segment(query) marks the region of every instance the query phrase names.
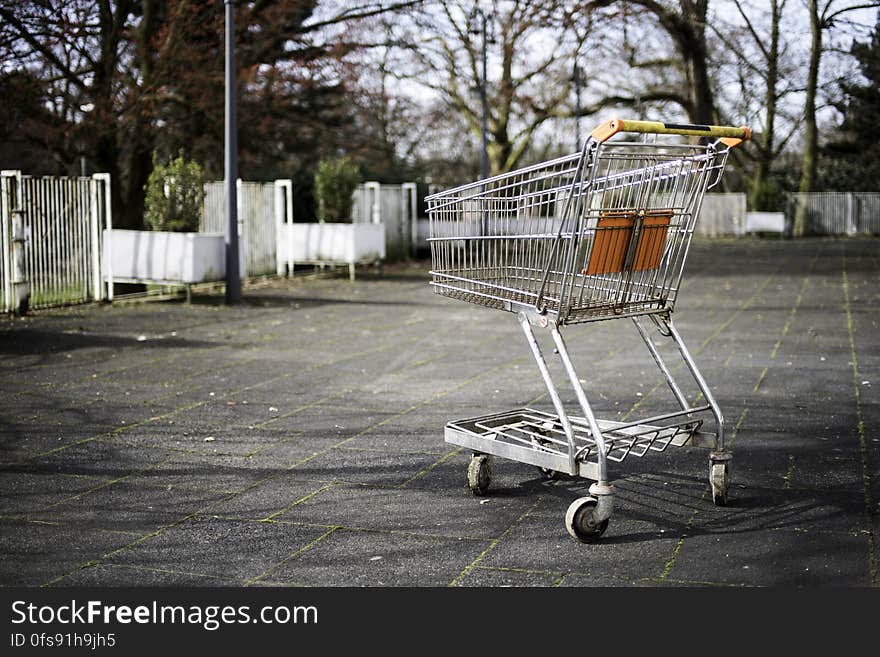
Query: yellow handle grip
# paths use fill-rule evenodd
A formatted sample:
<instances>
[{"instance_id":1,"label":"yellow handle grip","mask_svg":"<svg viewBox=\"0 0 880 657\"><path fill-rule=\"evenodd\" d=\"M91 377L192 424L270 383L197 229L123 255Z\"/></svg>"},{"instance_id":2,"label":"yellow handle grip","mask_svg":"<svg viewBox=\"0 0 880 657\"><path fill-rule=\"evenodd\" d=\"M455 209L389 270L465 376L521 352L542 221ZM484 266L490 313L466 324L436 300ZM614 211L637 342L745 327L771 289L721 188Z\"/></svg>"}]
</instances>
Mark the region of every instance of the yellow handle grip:
<instances>
[{"instance_id":1,"label":"yellow handle grip","mask_svg":"<svg viewBox=\"0 0 880 657\"><path fill-rule=\"evenodd\" d=\"M751 138L751 130L745 126L737 127L725 126L681 124L614 118L600 125L591 133L592 137L600 142L605 142L619 132L628 132L658 134L671 134L689 136L699 136L720 138L729 148Z\"/></svg>"}]
</instances>

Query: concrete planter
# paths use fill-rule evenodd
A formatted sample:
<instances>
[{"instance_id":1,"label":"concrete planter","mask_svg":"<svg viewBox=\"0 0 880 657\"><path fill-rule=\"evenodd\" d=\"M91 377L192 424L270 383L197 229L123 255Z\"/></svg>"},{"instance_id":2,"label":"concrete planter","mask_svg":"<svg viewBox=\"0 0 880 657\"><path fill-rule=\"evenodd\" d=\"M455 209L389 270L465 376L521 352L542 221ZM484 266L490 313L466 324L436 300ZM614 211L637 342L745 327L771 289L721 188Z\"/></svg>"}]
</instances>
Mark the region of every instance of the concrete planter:
<instances>
[{"instance_id":1,"label":"concrete planter","mask_svg":"<svg viewBox=\"0 0 880 657\"><path fill-rule=\"evenodd\" d=\"M278 225L279 233L277 243L279 270L285 265L292 274L294 264L349 265L350 279L354 280L355 265L375 263L385 260L385 227L381 224L327 223L286 223Z\"/></svg>"},{"instance_id":2,"label":"concrete planter","mask_svg":"<svg viewBox=\"0 0 880 657\"><path fill-rule=\"evenodd\" d=\"M177 232L105 229L103 235L102 277L109 283L111 300L113 282L126 282L164 284L189 286L195 283L225 281L225 235L218 233Z\"/></svg>"},{"instance_id":3,"label":"concrete planter","mask_svg":"<svg viewBox=\"0 0 880 657\"><path fill-rule=\"evenodd\" d=\"M746 217L745 233L777 233L781 234L785 232L785 215L781 212L747 212Z\"/></svg>"}]
</instances>

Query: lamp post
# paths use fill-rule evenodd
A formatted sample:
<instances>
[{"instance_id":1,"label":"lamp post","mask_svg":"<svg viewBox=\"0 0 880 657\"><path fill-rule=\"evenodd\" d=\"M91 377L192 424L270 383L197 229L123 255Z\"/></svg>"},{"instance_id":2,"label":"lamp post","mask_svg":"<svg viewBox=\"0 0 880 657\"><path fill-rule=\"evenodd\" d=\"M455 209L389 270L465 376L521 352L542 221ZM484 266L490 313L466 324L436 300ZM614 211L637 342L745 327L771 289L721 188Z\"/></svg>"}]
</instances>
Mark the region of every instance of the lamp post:
<instances>
[{"instance_id":1,"label":"lamp post","mask_svg":"<svg viewBox=\"0 0 880 657\"><path fill-rule=\"evenodd\" d=\"M238 223L237 212L237 158L236 73L235 64L234 12L235 6L234 0L224 0L225 10L225 35L226 39L225 60L225 191L227 220L225 240L226 303L231 305L239 302L241 298L241 281L239 267Z\"/></svg>"}]
</instances>

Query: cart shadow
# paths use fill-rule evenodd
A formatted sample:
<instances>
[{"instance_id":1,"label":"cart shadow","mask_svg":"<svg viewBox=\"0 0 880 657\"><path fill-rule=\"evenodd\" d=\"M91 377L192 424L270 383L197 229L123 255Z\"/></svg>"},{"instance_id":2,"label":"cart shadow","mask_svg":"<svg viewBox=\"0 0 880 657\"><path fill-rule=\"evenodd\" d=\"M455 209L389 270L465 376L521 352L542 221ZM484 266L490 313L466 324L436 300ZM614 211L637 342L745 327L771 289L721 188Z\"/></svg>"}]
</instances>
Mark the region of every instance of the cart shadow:
<instances>
[{"instance_id":1,"label":"cart shadow","mask_svg":"<svg viewBox=\"0 0 880 657\"><path fill-rule=\"evenodd\" d=\"M609 531L601 539L602 544L622 544L655 541L660 536L681 536L722 535L783 530L802 532L812 529L850 533L862 531L864 522L864 496L860 490L789 489L760 486L733 486L725 506L715 506L708 485L701 477L661 471L650 476L625 477L615 481L615 504ZM538 478L522 482L524 493L531 495L538 489L546 499L557 500L561 512L576 499L588 495L588 484L582 479L564 475L555 481ZM622 528L620 535L612 531L615 524ZM638 525L648 525L651 529L643 530Z\"/></svg>"}]
</instances>

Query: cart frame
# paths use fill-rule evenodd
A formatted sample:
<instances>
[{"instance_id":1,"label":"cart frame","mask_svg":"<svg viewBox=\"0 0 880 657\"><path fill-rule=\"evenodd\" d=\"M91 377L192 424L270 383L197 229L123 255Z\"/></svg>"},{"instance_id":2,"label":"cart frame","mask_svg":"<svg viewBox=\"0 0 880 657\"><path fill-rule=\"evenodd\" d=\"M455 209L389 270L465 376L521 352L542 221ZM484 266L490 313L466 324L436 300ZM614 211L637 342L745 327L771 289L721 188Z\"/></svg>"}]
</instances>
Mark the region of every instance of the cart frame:
<instances>
[{"instance_id":1,"label":"cart frame","mask_svg":"<svg viewBox=\"0 0 880 657\"><path fill-rule=\"evenodd\" d=\"M671 318L704 192L719 182L730 149L751 137L748 127L707 126L613 119L596 128L578 153L427 196L432 258L431 284L437 294L516 314L556 414L525 408L449 422L445 429L445 441L473 451L467 481L474 495L486 494L492 478L494 456L537 466L548 478L565 474L593 480L588 496L573 501L564 520L569 534L586 543L602 536L612 515L614 491L608 476L608 462L665 450L669 446L693 445L709 449L709 480L715 505L727 504L732 454L726 447L723 414ZM630 422L597 419L560 331L563 325L630 318L678 404L674 411ZM642 320L647 317L661 336L671 340L706 403L690 404ZM581 415L568 413L539 345L535 329L548 331ZM703 137L702 143L630 142L609 140L620 132ZM714 433L700 431L709 415L713 419Z\"/></svg>"}]
</instances>

